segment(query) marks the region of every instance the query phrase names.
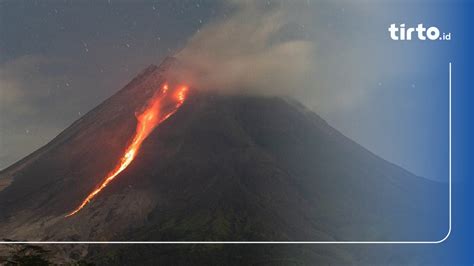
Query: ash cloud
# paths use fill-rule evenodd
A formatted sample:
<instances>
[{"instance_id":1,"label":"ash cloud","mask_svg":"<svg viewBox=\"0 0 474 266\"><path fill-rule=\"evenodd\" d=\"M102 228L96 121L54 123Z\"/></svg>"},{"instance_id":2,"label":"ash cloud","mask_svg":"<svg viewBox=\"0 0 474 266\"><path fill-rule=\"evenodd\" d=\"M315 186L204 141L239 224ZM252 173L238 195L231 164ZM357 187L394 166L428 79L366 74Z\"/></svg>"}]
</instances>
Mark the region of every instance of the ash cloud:
<instances>
[{"instance_id":1,"label":"ash cloud","mask_svg":"<svg viewBox=\"0 0 474 266\"><path fill-rule=\"evenodd\" d=\"M172 72L181 80L185 80L195 87L202 89L214 89L229 92L238 92L262 94L288 94L305 86L305 82L311 74L310 70L314 68L313 61L313 43L288 33L288 28L292 23L287 10L278 6L270 7L251 2L228 2L227 6L232 10L231 14L209 23L205 25L189 39L188 43L177 56L181 63L179 70Z\"/></svg>"}]
</instances>

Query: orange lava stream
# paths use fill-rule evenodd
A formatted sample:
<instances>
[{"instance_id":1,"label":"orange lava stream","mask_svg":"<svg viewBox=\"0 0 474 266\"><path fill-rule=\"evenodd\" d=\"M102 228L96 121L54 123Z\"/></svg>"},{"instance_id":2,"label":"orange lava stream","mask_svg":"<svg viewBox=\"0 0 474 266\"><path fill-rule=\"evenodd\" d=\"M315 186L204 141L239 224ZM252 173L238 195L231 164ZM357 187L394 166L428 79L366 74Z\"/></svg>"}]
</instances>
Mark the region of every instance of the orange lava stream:
<instances>
[{"instance_id":1,"label":"orange lava stream","mask_svg":"<svg viewBox=\"0 0 474 266\"><path fill-rule=\"evenodd\" d=\"M157 126L170 117L179 109L184 102L186 98L188 87L182 86L172 95L172 99L175 103L174 107L167 112L162 114L160 109L161 109L163 102L168 93L168 86L166 83L162 89L160 94L152 99L145 110L141 114L137 116L138 124L137 122L136 132L130 145L126 149L115 169L108 173L100 185L91 192L82 202L77 208L64 217L69 217L76 214L82 209L95 197L111 182L115 179L117 175L127 168L135 158L143 142L148 136Z\"/></svg>"}]
</instances>

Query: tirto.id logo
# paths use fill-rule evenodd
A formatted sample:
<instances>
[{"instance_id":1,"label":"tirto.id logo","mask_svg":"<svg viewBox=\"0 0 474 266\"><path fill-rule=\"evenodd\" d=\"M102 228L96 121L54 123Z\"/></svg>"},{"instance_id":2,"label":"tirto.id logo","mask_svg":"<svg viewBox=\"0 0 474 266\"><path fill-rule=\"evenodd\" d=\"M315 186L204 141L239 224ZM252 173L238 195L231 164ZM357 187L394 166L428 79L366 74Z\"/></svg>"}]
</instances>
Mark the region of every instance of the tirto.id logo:
<instances>
[{"instance_id":1,"label":"tirto.id logo","mask_svg":"<svg viewBox=\"0 0 474 266\"><path fill-rule=\"evenodd\" d=\"M433 41L440 40L447 40L447 41L451 40L451 32L446 33L442 33L437 27L433 26L427 28L422 24L418 24L416 28L414 27L408 27L404 24L399 24L399 27L395 24L391 24L388 30L390 34L390 38L393 40L401 40L403 41L408 40L412 40L412 38L417 38L422 41L429 40Z\"/></svg>"}]
</instances>

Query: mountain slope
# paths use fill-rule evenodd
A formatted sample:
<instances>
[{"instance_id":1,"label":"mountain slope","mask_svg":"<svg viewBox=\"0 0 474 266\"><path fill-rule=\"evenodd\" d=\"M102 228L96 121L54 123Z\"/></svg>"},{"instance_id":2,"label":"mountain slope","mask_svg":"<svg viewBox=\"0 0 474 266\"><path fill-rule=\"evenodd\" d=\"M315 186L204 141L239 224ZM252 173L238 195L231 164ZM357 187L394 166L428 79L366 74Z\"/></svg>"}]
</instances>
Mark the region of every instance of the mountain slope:
<instances>
[{"instance_id":1,"label":"mountain slope","mask_svg":"<svg viewBox=\"0 0 474 266\"><path fill-rule=\"evenodd\" d=\"M102 177L115 166L132 135L136 125L135 114L166 80L166 70L174 59L168 59L160 67L150 66L123 89L76 122L39 150L0 173L2 179L12 178L13 182L0 191L0 234L6 238L18 240L276 240L436 240L445 236L447 225L447 186L423 179L383 160L341 134L313 112L293 101L279 98L220 94L216 92L191 91L183 106L171 117L154 130L145 141L135 160L96 198L75 216L65 218L100 182ZM97 254L110 253L109 262L118 263L123 252L132 257L144 251L140 248L96 247L79 247L65 252L98 259ZM345 261L351 256L338 247L323 247L330 255L322 262ZM232 258L235 250L219 247ZM275 255L282 249L270 248L265 251ZM325 255L312 253L312 258ZM181 249L172 249L179 254Z\"/></svg>"}]
</instances>

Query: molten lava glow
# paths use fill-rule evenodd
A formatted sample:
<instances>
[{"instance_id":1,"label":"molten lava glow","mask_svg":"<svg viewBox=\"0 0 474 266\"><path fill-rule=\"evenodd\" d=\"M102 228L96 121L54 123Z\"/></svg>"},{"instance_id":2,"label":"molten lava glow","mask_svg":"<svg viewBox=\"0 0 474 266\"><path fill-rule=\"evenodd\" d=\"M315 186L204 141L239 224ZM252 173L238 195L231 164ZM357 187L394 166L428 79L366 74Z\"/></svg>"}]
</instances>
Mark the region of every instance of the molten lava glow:
<instances>
[{"instance_id":1,"label":"molten lava glow","mask_svg":"<svg viewBox=\"0 0 474 266\"><path fill-rule=\"evenodd\" d=\"M175 105L163 112L161 109L168 99L167 96L169 89L167 84L164 84L160 93L152 98L147 107L141 114L136 117L138 121L135 134L132 141L126 149L123 155L115 168L104 177L102 183L89 194L76 209L69 213L65 217L71 216L77 213L82 209L108 185L119 174L128 167L135 158L143 142L156 127L175 113L181 106L184 102L186 98L188 87L182 86L175 90L175 93L170 97L173 104Z\"/></svg>"}]
</instances>

